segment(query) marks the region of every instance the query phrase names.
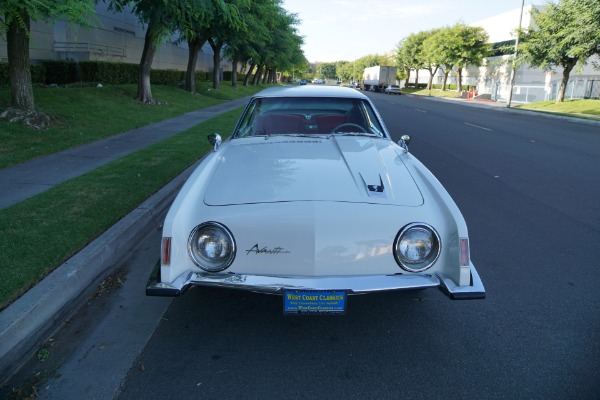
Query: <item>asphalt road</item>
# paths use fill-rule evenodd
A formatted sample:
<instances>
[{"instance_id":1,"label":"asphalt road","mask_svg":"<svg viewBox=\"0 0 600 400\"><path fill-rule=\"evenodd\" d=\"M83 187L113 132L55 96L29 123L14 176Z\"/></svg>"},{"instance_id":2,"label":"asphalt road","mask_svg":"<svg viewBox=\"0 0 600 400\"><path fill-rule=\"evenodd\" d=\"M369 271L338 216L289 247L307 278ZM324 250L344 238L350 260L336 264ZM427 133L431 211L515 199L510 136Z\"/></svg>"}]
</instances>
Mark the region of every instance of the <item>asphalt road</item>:
<instances>
[{"instance_id":1,"label":"asphalt road","mask_svg":"<svg viewBox=\"0 0 600 400\"><path fill-rule=\"evenodd\" d=\"M483 399L600 399L600 297L598 271L600 264L600 127L528 114L469 107L441 101L371 93L388 127L396 137L409 133L413 139L409 149L443 182L463 213L470 231L472 258L486 287L487 299L480 301L451 301L437 290L373 294L348 298L348 315L341 317L283 317L281 297L212 289L195 289L174 300L144 298L139 291L158 252L159 232L151 234L123 267L124 287L95 297L48 345L56 368L53 372L36 360L28 366L30 374L54 375L38 388L39 398L152 399L192 398L213 399L310 399L315 398L384 399L478 398Z\"/></svg>"}]
</instances>

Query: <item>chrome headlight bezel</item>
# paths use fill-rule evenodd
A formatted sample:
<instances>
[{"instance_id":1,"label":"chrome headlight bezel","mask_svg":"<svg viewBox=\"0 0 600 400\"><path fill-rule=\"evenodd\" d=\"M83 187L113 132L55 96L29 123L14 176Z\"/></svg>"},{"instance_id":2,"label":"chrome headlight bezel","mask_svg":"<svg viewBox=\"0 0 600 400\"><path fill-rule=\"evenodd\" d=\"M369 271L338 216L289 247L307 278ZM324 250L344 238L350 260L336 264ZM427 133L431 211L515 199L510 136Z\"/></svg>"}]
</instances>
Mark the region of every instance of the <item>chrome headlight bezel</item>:
<instances>
[{"instance_id":1,"label":"chrome headlight bezel","mask_svg":"<svg viewBox=\"0 0 600 400\"><path fill-rule=\"evenodd\" d=\"M217 222L211 221L199 224L195 227L190 234L188 240L188 254L195 265L207 272L219 272L225 270L233 263L236 253L236 246L234 238L232 234L226 226ZM199 247L200 243L199 238L202 234L217 239L212 241L213 246L216 242L217 250L221 254L213 258L206 256L206 250L204 255ZM217 247L222 245L222 249Z\"/></svg>"},{"instance_id":2,"label":"chrome headlight bezel","mask_svg":"<svg viewBox=\"0 0 600 400\"><path fill-rule=\"evenodd\" d=\"M442 244L439 236L436 230L431 226L425 223L411 223L402 228L398 233L394 241L393 250L394 256L397 263L403 270L410 272L422 272L430 268L437 260L441 253ZM430 247L426 255L416 260L412 260L406 257L403 253L401 247L407 244L405 240L408 239L407 235L416 234L422 234L425 233L431 240Z\"/></svg>"}]
</instances>

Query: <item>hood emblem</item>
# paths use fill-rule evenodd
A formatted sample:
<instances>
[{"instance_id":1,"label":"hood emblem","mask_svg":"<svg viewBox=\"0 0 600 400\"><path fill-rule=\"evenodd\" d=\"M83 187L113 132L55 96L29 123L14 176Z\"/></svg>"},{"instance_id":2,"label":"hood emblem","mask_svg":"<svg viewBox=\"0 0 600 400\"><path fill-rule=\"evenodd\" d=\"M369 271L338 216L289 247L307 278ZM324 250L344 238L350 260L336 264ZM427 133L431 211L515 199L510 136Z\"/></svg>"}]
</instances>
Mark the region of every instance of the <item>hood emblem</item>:
<instances>
[{"instance_id":1,"label":"hood emblem","mask_svg":"<svg viewBox=\"0 0 600 400\"><path fill-rule=\"evenodd\" d=\"M283 254L287 254L292 253L289 251L282 247L276 247L272 248L264 247L260 247L258 243L251 248L246 250L248 256L250 253L259 254L267 254L272 255Z\"/></svg>"},{"instance_id":2,"label":"hood emblem","mask_svg":"<svg viewBox=\"0 0 600 400\"><path fill-rule=\"evenodd\" d=\"M361 173L360 175L364 184L365 184L368 196L373 197L382 198L386 198L385 189L381 175L379 175L379 183L367 183Z\"/></svg>"}]
</instances>

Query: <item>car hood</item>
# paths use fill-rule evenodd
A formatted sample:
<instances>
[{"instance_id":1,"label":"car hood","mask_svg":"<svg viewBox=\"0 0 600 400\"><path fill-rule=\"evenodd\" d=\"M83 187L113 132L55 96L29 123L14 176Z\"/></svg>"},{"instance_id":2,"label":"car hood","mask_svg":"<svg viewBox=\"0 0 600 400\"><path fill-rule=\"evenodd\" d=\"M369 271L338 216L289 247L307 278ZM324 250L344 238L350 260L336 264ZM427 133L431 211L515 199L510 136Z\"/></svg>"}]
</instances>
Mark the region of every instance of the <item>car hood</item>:
<instances>
[{"instance_id":1,"label":"car hood","mask_svg":"<svg viewBox=\"0 0 600 400\"><path fill-rule=\"evenodd\" d=\"M218 151L218 160L213 175L204 192L204 203L213 206L302 201L327 201L386 204L409 206L423 205L423 197L401 158L402 149L390 140L363 137L335 136L316 138L280 136L235 139L227 142Z\"/></svg>"}]
</instances>

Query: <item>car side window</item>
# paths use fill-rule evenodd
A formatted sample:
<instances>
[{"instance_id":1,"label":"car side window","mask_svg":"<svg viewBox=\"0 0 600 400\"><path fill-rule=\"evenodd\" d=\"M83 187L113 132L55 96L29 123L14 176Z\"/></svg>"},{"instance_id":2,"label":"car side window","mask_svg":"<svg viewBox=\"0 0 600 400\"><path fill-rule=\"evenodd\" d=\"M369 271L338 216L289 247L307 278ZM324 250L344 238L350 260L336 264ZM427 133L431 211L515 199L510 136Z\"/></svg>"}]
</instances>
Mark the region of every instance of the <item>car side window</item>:
<instances>
[{"instance_id":1,"label":"car side window","mask_svg":"<svg viewBox=\"0 0 600 400\"><path fill-rule=\"evenodd\" d=\"M262 100L258 99L250 104L243 117L240 121L234 136L239 137L243 137L247 136L252 135L253 124L260 109L260 101Z\"/></svg>"},{"instance_id":2,"label":"car side window","mask_svg":"<svg viewBox=\"0 0 600 400\"><path fill-rule=\"evenodd\" d=\"M362 102L361 105L368 127L371 132L379 135L384 137L384 131L382 126L380 125L379 120L375 114L374 110L372 108L368 103Z\"/></svg>"}]
</instances>

